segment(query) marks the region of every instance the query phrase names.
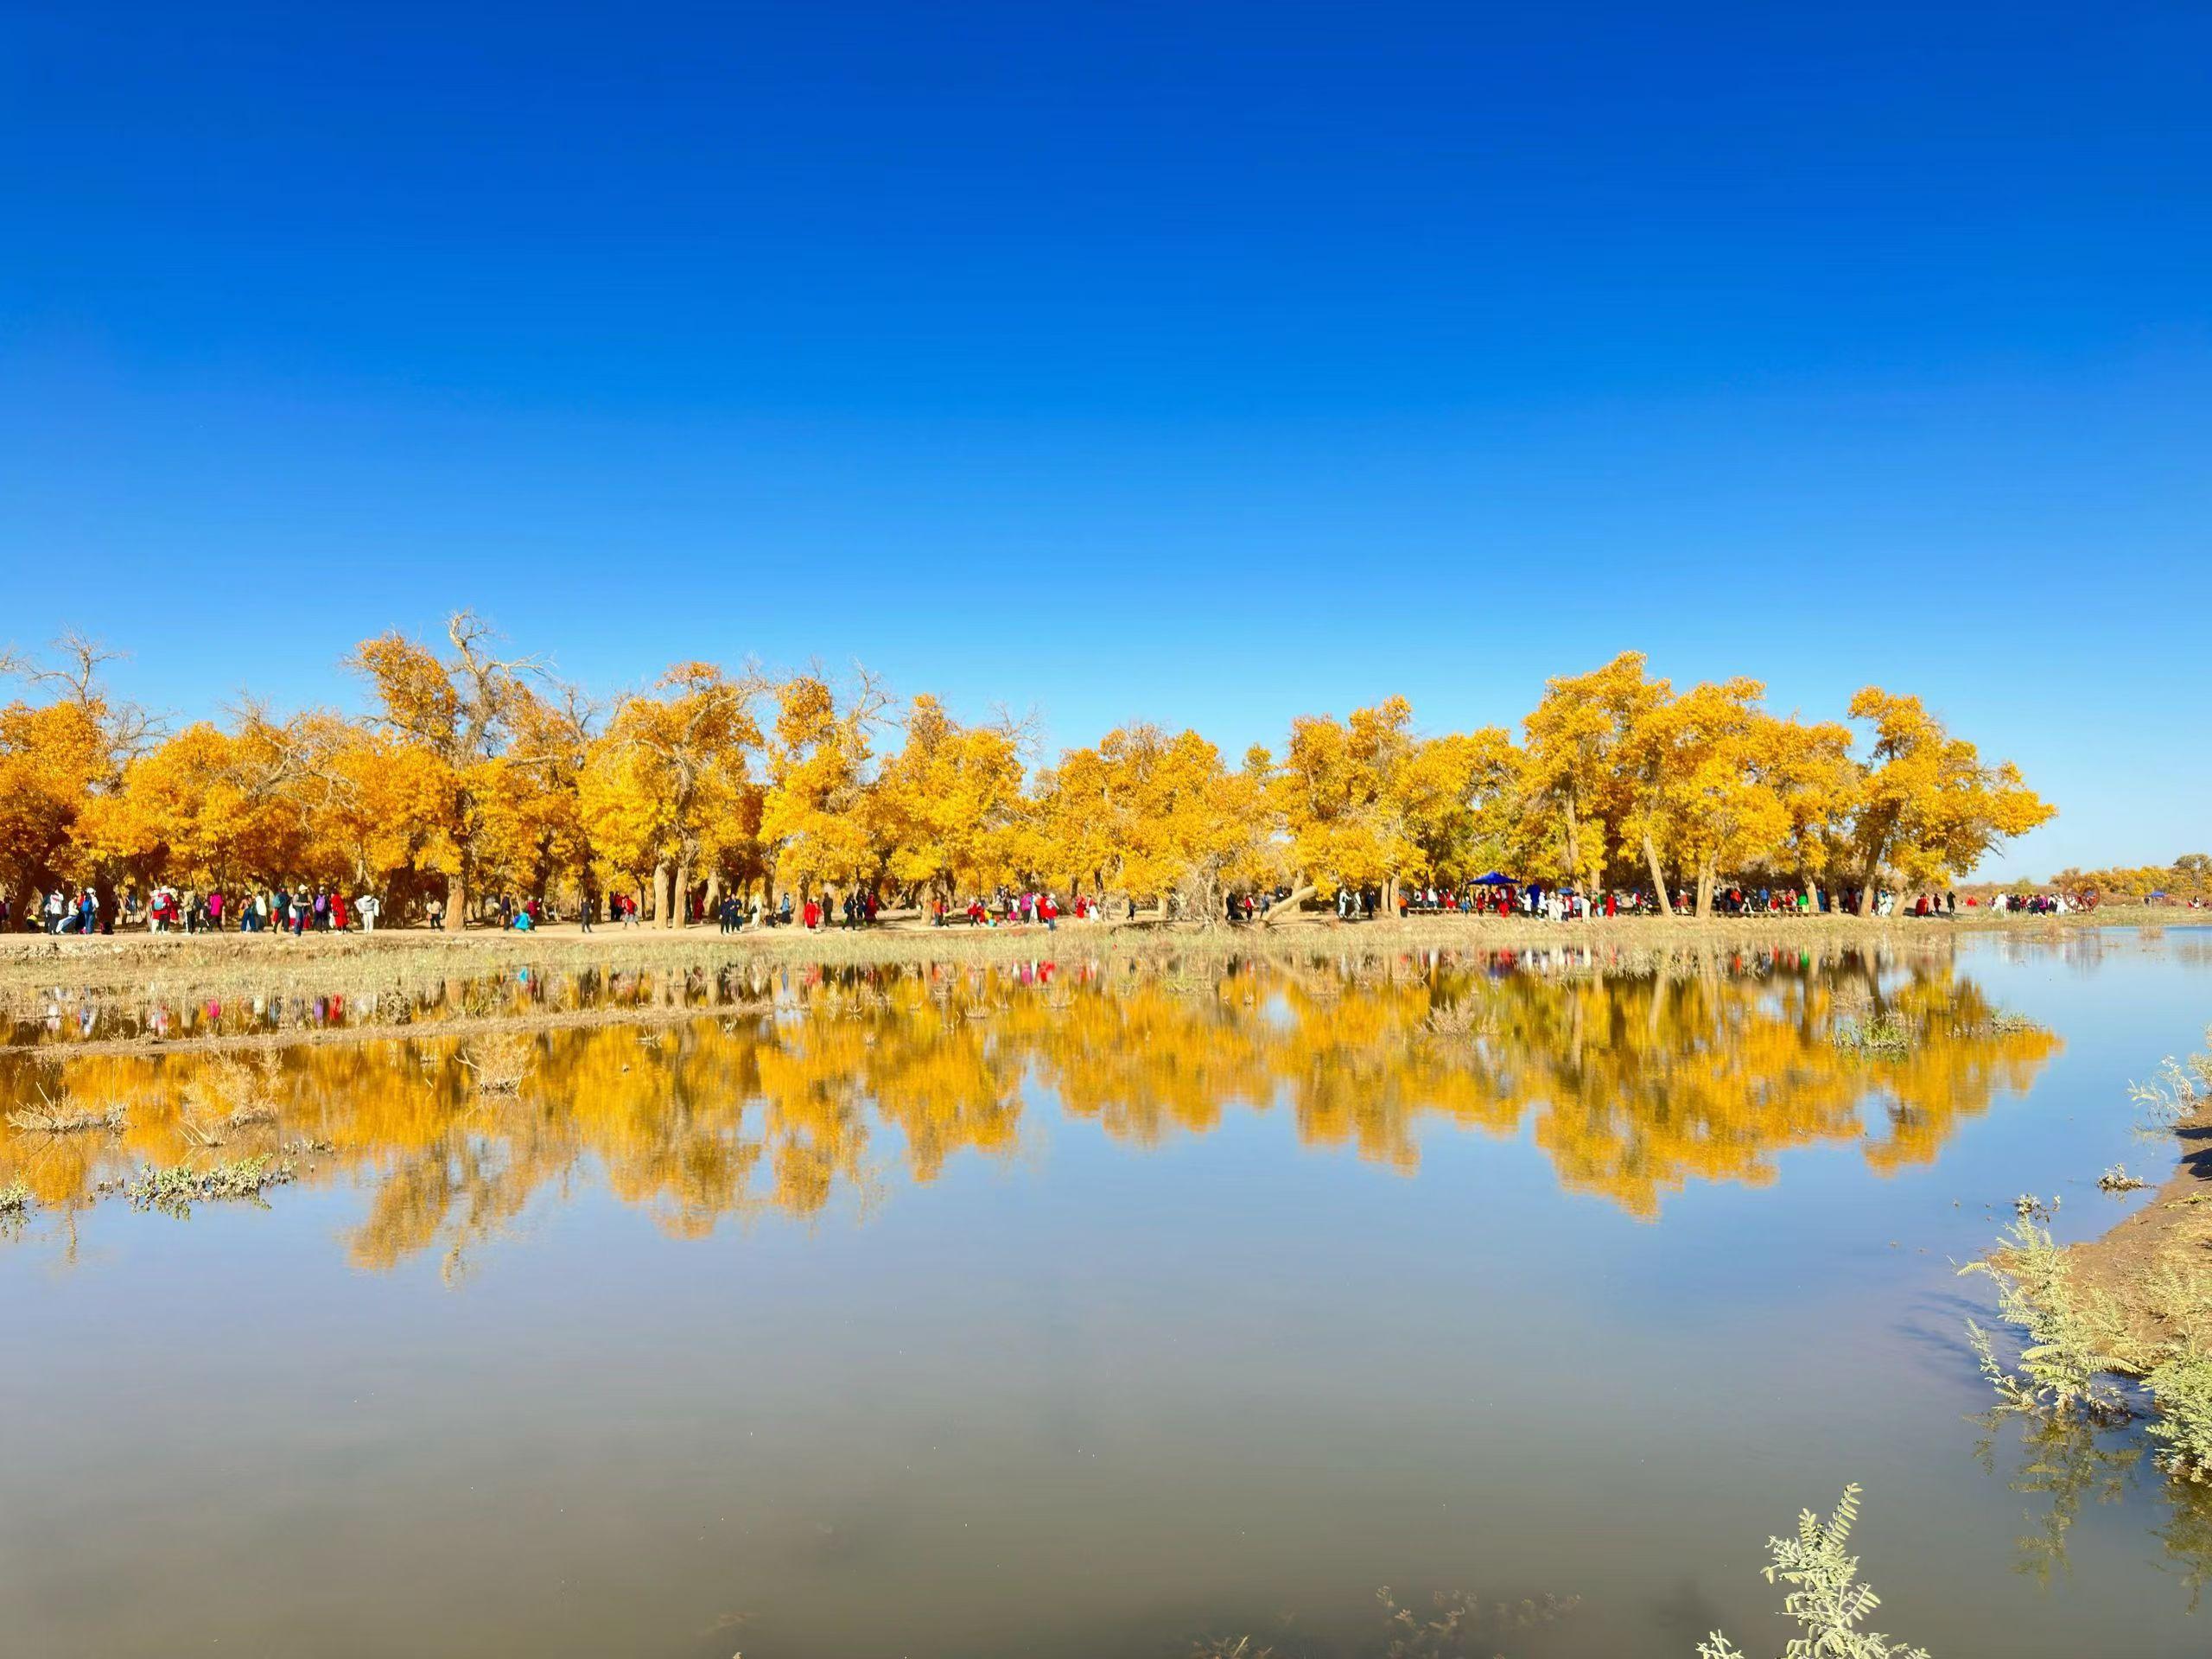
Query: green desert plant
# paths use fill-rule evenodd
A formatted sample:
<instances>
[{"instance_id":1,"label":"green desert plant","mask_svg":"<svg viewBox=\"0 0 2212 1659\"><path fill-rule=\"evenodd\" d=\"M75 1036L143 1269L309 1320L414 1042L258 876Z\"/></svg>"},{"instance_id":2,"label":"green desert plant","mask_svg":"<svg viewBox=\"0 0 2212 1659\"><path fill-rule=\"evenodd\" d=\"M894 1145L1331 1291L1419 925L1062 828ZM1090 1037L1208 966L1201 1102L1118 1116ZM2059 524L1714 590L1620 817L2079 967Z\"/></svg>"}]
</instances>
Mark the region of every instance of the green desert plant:
<instances>
[{"instance_id":1,"label":"green desert plant","mask_svg":"<svg viewBox=\"0 0 2212 1659\"><path fill-rule=\"evenodd\" d=\"M1998 1285L2001 1316L2027 1333L2016 1371L1999 1360L1988 1334L1970 1319L1967 1329L1980 1365L2008 1409L2112 1424L2133 1414L2113 1376L2139 1378L2153 1408L2146 1431L2158 1445L2157 1461L2168 1474L2193 1482L2212 1483L2212 1275L2193 1249L2177 1249L2124 1281L2120 1294L2082 1288L2073 1277L2071 1260L2034 1221L2023 1217L1996 1255L1961 1270L1986 1272Z\"/></svg>"},{"instance_id":2,"label":"green desert plant","mask_svg":"<svg viewBox=\"0 0 2212 1659\"><path fill-rule=\"evenodd\" d=\"M1847 1020L1837 1026L1830 1035L1831 1044L1840 1050L1859 1054L1893 1056L1908 1052L1916 1045L1912 1029L1893 1015L1885 1014L1862 1020Z\"/></svg>"},{"instance_id":3,"label":"green desert plant","mask_svg":"<svg viewBox=\"0 0 2212 1659\"><path fill-rule=\"evenodd\" d=\"M2017 1373L1996 1357L1989 1335L1970 1319L1967 1329L1979 1363L2008 1406L2020 1409L2045 1408L2115 1421L2128 1414L2125 1402L2107 1373L2123 1369L2129 1344L2120 1312L2109 1294L2080 1288L2072 1277L2072 1265L2045 1230L2024 1215L2013 1226L2007 1243L1993 1257L1968 1264L1961 1273L1986 1273L1998 1286L1999 1314L2027 1332Z\"/></svg>"},{"instance_id":4,"label":"green desert plant","mask_svg":"<svg viewBox=\"0 0 2212 1659\"><path fill-rule=\"evenodd\" d=\"M2157 1461L2171 1474L2196 1482L2212 1481L2212 1357L2194 1350L2170 1350L2145 1376L2145 1384L2156 1406L2158 1414L2147 1424L2148 1433L2161 1442Z\"/></svg>"},{"instance_id":5,"label":"green desert plant","mask_svg":"<svg viewBox=\"0 0 2212 1659\"><path fill-rule=\"evenodd\" d=\"M158 1210L175 1216L188 1216L194 1201L225 1199L257 1199L266 1188L294 1180L294 1166L289 1162L279 1163L263 1154L195 1170L188 1165L148 1168L125 1187L126 1195L134 1208Z\"/></svg>"},{"instance_id":6,"label":"green desert plant","mask_svg":"<svg viewBox=\"0 0 2212 1659\"><path fill-rule=\"evenodd\" d=\"M1770 1537L1770 1561L1762 1573L1770 1584L1785 1583L1792 1586L1783 1603L1783 1617L1795 1621L1803 1634L1791 1638L1783 1649L1783 1659L1930 1659L1926 1650L1860 1628L1880 1604L1876 1592L1858 1579L1858 1559L1847 1552L1850 1533L1857 1517L1859 1486L1847 1484L1834 1511L1824 1520L1808 1510L1801 1513L1796 1538ZM1699 1659L1745 1659L1744 1652L1717 1630L1698 1646Z\"/></svg>"},{"instance_id":7,"label":"green desert plant","mask_svg":"<svg viewBox=\"0 0 2212 1659\"><path fill-rule=\"evenodd\" d=\"M29 1212L33 1205L33 1197L29 1188L19 1179L0 1187L0 1219L19 1219Z\"/></svg>"},{"instance_id":8,"label":"green desert plant","mask_svg":"<svg viewBox=\"0 0 2212 1659\"><path fill-rule=\"evenodd\" d=\"M2153 1132L2171 1128L2192 1117L2212 1099L2212 1026L2205 1033L2207 1049L2183 1061L2168 1056L2151 1081L2129 1084L2129 1096L2145 1109Z\"/></svg>"}]
</instances>

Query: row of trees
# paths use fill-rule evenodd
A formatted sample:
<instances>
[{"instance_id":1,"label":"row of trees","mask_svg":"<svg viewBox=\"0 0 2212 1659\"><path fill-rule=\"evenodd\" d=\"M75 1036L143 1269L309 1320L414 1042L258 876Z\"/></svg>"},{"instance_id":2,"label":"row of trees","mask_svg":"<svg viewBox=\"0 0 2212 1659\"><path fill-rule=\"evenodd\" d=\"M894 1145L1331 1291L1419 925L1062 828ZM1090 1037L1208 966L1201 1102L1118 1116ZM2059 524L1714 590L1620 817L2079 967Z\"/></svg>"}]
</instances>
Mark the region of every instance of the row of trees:
<instances>
[{"instance_id":1,"label":"row of trees","mask_svg":"<svg viewBox=\"0 0 2212 1659\"><path fill-rule=\"evenodd\" d=\"M2094 892L2107 899L2147 899L2160 894L2171 902L2212 901L2212 854L2183 854L2168 866L2120 867L2085 870L2069 867L2052 877L2050 884L2066 893Z\"/></svg>"},{"instance_id":2,"label":"row of trees","mask_svg":"<svg viewBox=\"0 0 2212 1659\"><path fill-rule=\"evenodd\" d=\"M1691 892L1702 916L1722 883L1761 881L1871 895L1882 883L1931 884L1965 874L1992 847L2052 816L2010 763L1990 766L1913 697L1868 687L1850 702L1851 726L1774 715L1752 679L1675 689L1629 652L1589 674L1554 679L1520 728L1423 734L1406 700L1294 721L1280 755L1256 746L1234 765L1198 733L1134 724L1035 768L1020 722L963 725L926 695L899 709L878 681L677 663L647 689L595 704L461 612L437 649L393 632L362 643L347 660L369 692L369 713L276 712L254 703L175 731L105 690L99 649L71 635L54 659L0 658L28 693L0 712L0 883L16 896L60 885L315 883L378 890L400 906L442 891L453 926L486 891L551 896L633 887L670 923L728 891L836 894L861 886L894 899L947 898L1009 883L1080 888L1216 914L1227 891L1284 883L1325 899L1339 887L1458 883L1495 868L1525 880Z\"/></svg>"}]
</instances>

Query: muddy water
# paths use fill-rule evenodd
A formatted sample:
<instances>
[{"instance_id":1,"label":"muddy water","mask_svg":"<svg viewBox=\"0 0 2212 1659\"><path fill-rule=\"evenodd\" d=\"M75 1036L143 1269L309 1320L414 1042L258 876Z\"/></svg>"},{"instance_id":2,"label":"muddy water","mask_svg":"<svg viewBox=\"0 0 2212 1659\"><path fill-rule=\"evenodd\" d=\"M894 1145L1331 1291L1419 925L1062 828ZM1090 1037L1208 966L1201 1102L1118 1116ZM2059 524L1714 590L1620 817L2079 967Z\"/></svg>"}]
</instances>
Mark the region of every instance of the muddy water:
<instances>
[{"instance_id":1,"label":"muddy water","mask_svg":"<svg viewBox=\"0 0 2212 1659\"><path fill-rule=\"evenodd\" d=\"M2205 1653L2190 1577L2212 1572L2212 1513L2177 1503L2120 1436L2079 1443L1972 1421L1988 1402L1958 1332L1985 1292L1955 1275L2027 1192L2057 1198L2062 1236L2101 1230L2125 1205L2094 1190L2101 1169L2161 1156L2133 1135L2125 1083L2196 1042L2212 1001L2202 935L1967 942L1955 957L1814 957L1788 946L1630 972L1580 951L1147 967L1070 951L1025 967L524 976L439 987L104 1002L56 988L0 1058L9 1102L125 1114L115 1132L0 1128L0 1189L20 1180L34 1207L0 1246L0 1649L32 1654L1175 1655L1249 1632L1282 1655L1383 1652L1382 1586L1430 1621L1434 1595L1477 1594L1478 1617L1414 1652L1685 1656L1717 1624L1755 1652L1780 1645L1759 1541L1854 1478L1868 1488L1859 1544L1888 1628L1944 1656ZM259 1156L295 1177L251 1202L139 1212L115 1188L146 1166ZM133 1034L317 1040L116 1052ZM1905 1033L1901 1050L1840 1043L1852 1030Z\"/></svg>"}]
</instances>

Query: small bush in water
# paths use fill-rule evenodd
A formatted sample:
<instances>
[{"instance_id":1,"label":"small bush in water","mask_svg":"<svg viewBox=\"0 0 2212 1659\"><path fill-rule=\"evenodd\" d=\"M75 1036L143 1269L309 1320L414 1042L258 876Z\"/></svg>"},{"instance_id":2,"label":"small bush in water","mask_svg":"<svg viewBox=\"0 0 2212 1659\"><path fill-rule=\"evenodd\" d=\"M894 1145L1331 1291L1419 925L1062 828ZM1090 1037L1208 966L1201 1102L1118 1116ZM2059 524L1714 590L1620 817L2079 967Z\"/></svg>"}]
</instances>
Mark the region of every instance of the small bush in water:
<instances>
[{"instance_id":1,"label":"small bush in water","mask_svg":"<svg viewBox=\"0 0 2212 1659\"><path fill-rule=\"evenodd\" d=\"M1870 1020L1847 1021L1837 1027L1831 1035L1832 1045L1840 1050L1866 1054L1898 1054L1910 1052L1916 1044L1913 1030L1893 1015L1881 1014Z\"/></svg>"},{"instance_id":2,"label":"small bush in water","mask_svg":"<svg viewBox=\"0 0 2212 1659\"><path fill-rule=\"evenodd\" d=\"M257 1198L265 1188L291 1181L295 1177L291 1163L275 1163L264 1154L195 1170L187 1165L147 1169L124 1189L133 1208L156 1209L175 1215L188 1215L194 1201Z\"/></svg>"}]
</instances>

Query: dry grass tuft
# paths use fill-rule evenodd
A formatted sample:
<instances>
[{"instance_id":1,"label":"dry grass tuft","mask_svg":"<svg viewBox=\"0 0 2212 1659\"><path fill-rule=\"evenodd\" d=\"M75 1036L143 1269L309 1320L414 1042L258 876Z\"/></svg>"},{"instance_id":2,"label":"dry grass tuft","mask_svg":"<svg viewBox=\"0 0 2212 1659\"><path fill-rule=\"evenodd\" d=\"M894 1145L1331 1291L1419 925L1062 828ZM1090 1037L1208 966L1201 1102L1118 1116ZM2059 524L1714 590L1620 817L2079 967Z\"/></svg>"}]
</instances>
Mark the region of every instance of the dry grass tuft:
<instances>
[{"instance_id":1,"label":"dry grass tuft","mask_svg":"<svg viewBox=\"0 0 2212 1659\"><path fill-rule=\"evenodd\" d=\"M82 1106L73 1102L67 1094L50 1095L40 1086L40 1104L9 1112L7 1123L20 1131L57 1135L119 1131L126 1126L127 1109L119 1103L105 1102Z\"/></svg>"},{"instance_id":2,"label":"dry grass tuft","mask_svg":"<svg viewBox=\"0 0 2212 1659\"><path fill-rule=\"evenodd\" d=\"M1831 1045L1840 1051L1864 1055L1895 1056L1910 1052L1916 1045L1917 1038L1912 1028L1891 1014L1878 1014L1870 1018L1847 1020L1837 1026L1830 1033Z\"/></svg>"},{"instance_id":3,"label":"dry grass tuft","mask_svg":"<svg viewBox=\"0 0 2212 1659\"><path fill-rule=\"evenodd\" d=\"M1484 1032L1489 1023L1485 1010L1474 1001L1469 1001L1448 1006L1433 1007L1422 1023L1423 1032L1433 1036L1465 1036Z\"/></svg>"},{"instance_id":4,"label":"dry grass tuft","mask_svg":"<svg viewBox=\"0 0 2212 1659\"><path fill-rule=\"evenodd\" d=\"M201 1135L276 1122L279 1116L279 1084L283 1067L274 1051L265 1051L253 1061L226 1055L217 1056L195 1067L183 1090L183 1106L198 1122L190 1126Z\"/></svg>"},{"instance_id":5,"label":"dry grass tuft","mask_svg":"<svg viewBox=\"0 0 2212 1659\"><path fill-rule=\"evenodd\" d=\"M519 1033L502 1033L480 1039L456 1054L457 1062L472 1074L479 1096L518 1095L533 1068L536 1053L535 1043Z\"/></svg>"}]
</instances>

